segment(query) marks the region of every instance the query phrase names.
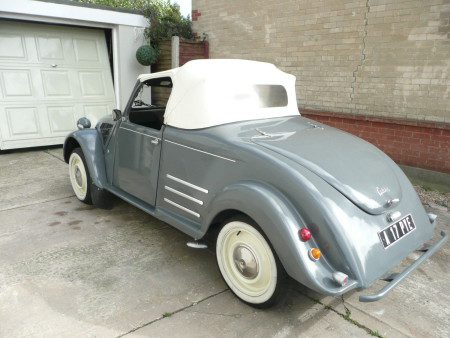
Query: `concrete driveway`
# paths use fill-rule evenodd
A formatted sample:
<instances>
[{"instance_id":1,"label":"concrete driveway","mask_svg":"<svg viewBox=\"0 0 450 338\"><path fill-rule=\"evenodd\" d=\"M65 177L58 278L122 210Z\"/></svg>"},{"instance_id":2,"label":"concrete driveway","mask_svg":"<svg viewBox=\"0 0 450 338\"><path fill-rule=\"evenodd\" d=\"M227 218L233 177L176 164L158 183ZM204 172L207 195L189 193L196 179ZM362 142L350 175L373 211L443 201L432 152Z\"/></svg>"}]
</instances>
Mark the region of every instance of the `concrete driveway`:
<instances>
[{"instance_id":1,"label":"concrete driveway","mask_svg":"<svg viewBox=\"0 0 450 338\"><path fill-rule=\"evenodd\" d=\"M375 335L388 336L441 337L450 335L450 252L448 244L382 301L366 304L357 302L358 292L347 295L342 299L323 297L293 283L286 303L269 310L256 310L243 304L234 297L221 279L213 253L207 250L194 250L186 247L187 236L124 202L117 201L114 209L109 212L84 205L75 198L70 187L66 165L62 160L61 148L0 154L0 337L45 336L51 337L76 336L226 337L235 336L283 337L292 336L319 337L329 336L356 337ZM435 211L440 217L438 228L449 231L450 217L448 212Z\"/></svg>"}]
</instances>

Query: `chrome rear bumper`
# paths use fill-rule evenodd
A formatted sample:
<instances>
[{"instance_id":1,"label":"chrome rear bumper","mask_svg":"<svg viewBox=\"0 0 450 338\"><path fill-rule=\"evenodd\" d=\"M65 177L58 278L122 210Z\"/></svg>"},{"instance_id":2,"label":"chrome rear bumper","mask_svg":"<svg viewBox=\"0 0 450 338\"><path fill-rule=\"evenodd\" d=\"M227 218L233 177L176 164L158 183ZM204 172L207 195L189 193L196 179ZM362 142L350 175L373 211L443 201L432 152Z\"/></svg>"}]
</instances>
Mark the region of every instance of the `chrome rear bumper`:
<instances>
[{"instance_id":1,"label":"chrome rear bumper","mask_svg":"<svg viewBox=\"0 0 450 338\"><path fill-rule=\"evenodd\" d=\"M421 256L403 271L395 276L388 284L377 293L372 295L362 295L358 298L360 302L373 302L381 299L384 297L395 287L412 272L417 268L427 259L431 256L442 247L447 240L449 236L442 230L440 234L442 238L436 243L432 246Z\"/></svg>"}]
</instances>

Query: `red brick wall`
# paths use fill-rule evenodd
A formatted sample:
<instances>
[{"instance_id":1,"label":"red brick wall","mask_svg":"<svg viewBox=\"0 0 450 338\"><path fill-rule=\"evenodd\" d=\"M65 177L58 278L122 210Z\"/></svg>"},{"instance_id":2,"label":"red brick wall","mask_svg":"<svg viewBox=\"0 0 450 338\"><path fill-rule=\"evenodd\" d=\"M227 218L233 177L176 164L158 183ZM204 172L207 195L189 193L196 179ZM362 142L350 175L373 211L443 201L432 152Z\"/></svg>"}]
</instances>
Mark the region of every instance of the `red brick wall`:
<instances>
[{"instance_id":1,"label":"red brick wall","mask_svg":"<svg viewBox=\"0 0 450 338\"><path fill-rule=\"evenodd\" d=\"M192 16L192 21L197 21L200 16L201 16L201 12L199 10L195 9L193 11L192 9L191 18Z\"/></svg>"},{"instance_id":2,"label":"red brick wall","mask_svg":"<svg viewBox=\"0 0 450 338\"><path fill-rule=\"evenodd\" d=\"M302 116L310 118L323 123L346 131L364 139L378 147L392 158L397 163L446 173L450 173L450 125L442 123L398 120L397 119L335 113L305 110L301 111Z\"/></svg>"},{"instance_id":3,"label":"red brick wall","mask_svg":"<svg viewBox=\"0 0 450 338\"><path fill-rule=\"evenodd\" d=\"M179 64L181 66L187 62L191 60L198 59L205 59L209 58L209 45L207 41L199 42L188 41L180 39L179 51L180 55Z\"/></svg>"}]
</instances>

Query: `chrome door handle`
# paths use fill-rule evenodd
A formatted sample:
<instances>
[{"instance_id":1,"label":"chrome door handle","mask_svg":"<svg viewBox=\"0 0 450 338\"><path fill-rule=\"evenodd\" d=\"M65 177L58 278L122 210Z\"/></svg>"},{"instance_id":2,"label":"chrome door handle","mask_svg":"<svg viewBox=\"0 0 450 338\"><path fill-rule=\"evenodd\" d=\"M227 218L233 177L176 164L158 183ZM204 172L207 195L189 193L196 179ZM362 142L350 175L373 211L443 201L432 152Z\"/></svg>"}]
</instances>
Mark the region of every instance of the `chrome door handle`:
<instances>
[{"instance_id":1,"label":"chrome door handle","mask_svg":"<svg viewBox=\"0 0 450 338\"><path fill-rule=\"evenodd\" d=\"M155 138L156 139L152 139L151 142L152 144L157 145L159 143L159 139Z\"/></svg>"},{"instance_id":2,"label":"chrome door handle","mask_svg":"<svg viewBox=\"0 0 450 338\"><path fill-rule=\"evenodd\" d=\"M53 68L55 68L59 65L55 64L51 64L52 69Z\"/></svg>"}]
</instances>

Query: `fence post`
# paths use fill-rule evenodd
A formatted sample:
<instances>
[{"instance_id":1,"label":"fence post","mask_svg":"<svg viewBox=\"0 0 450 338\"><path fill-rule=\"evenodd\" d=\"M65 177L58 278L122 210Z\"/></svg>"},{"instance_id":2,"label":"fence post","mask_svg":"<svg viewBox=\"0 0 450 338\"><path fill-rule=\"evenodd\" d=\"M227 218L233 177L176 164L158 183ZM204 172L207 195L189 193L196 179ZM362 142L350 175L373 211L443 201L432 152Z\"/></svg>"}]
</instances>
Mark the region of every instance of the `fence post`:
<instances>
[{"instance_id":1,"label":"fence post","mask_svg":"<svg viewBox=\"0 0 450 338\"><path fill-rule=\"evenodd\" d=\"M171 41L171 62L172 60L171 68L175 68L179 67L180 62L180 38L177 36L172 36Z\"/></svg>"}]
</instances>

